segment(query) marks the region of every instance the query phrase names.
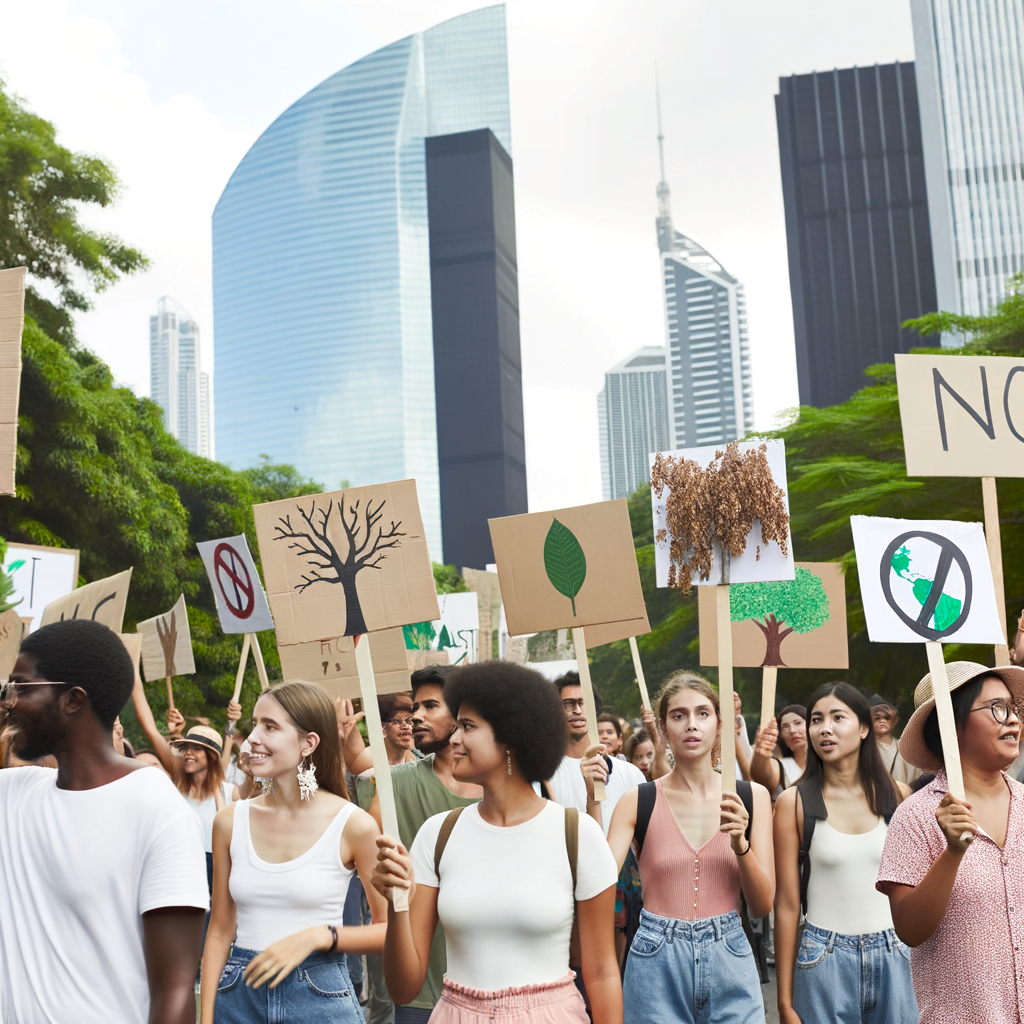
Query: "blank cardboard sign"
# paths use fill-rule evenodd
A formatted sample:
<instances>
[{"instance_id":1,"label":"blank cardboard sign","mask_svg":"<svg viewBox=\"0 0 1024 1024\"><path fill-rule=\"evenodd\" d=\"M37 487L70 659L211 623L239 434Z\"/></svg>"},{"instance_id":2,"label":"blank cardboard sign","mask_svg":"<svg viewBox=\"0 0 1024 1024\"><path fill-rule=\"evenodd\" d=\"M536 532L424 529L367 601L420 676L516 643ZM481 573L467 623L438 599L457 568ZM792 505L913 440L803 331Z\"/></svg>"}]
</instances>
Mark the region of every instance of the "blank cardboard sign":
<instances>
[{"instance_id":1,"label":"blank cardboard sign","mask_svg":"<svg viewBox=\"0 0 1024 1024\"><path fill-rule=\"evenodd\" d=\"M170 611L138 623L138 632L143 635L142 654L143 675L147 682L171 676L195 674L195 667L185 600L183 593Z\"/></svg>"},{"instance_id":2,"label":"blank cardboard sign","mask_svg":"<svg viewBox=\"0 0 1024 1024\"><path fill-rule=\"evenodd\" d=\"M406 480L278 501L254 506L258 543L279 644L288 645L316 641L325 636L350 636L439 618L433 574L420 513L415 481Z\"/></svg>"},{"instance_id":3,"label":"blank cardboard sign","mask_svg":"<svg viewBox=\"0 0 1024 1024\"><path fill-rule=\"evenodd\" d=\"M65 619L82 618L99 621L117 633L121 632L128 591L132 573L132 568L115 575L85 585L48 604L43 611L40 627Z\"/></svg>"},{"instance_id":4,"label":"blank cardboard sign","mask_svg":"<svg viewBox=\"0 0 1024 1024\"><path fill-rule=\"evenodd\" d=\"M352 637L339 637L294 645L278 645L284 681L301 680L315 682L322 686L332 698L354 699L360 697L360 687ZM410 677L402 628L394 628L373 633L371 640L371 649L376 691L381 694L405 691L410 688Z\"/></svg>"},{"instance_id":5,"label":"blank cardboard sign","mask_svg":"<svg viewBox=\"0 0 1024 1024\"><path fill-rule=\"evenodd\" d=\"M914 354L896 354L895 359L900 410L908 476L1024 477L1024 360L1010 357L978 357Z\"/></svg>"},{"instance_id":6,"label":"blank cardboard sign","mask_svg":"<svg viewBox=\"0 0 1024 1024\"><path fill-rule=\"evenodd\" d=\"M730 592L734 667L760 667L768 665L798 669L845 669L849 668L846 617L845 580L839 563L813 563L795 562L795 580L731 585ZM698 591L700 646L700 665L718 666L718 647L715 591L702 586Z\"/></svg>"},{"instance_id":7,"label":"blank cardboard sign","mask_svg":"<svg viewBox=\"0 0 1024 1024\"><path fill-rule=\"evenodd\" d=\"M143 642L143 637L141 633L133 633L127 634L121 633L119 635L132 660L135 671L136 679L139 679L139 672L140 658Z\"/></svg>"},{"instance_id":8,"label":"blank cardboard sign","mask_svg":"<svg viewBox=\"0 0 1024 1024\"><path fill-rule=\"evenodd\" d=\"M24 319L24 288L25 266L0 271L0 495L15 495L15 467L21 367L21 341Z\"/></svg>"},{"instance_id":9,"label":"blank cardboard sign","mask_svg":"<svg viewBox=\"0 0 1024 1024\"><path fill-rule=\"evenodd\" d=\"M527 514L489 520L509 635L516 635L585 625L588 647L650 632L640 581L626 500L621 499L547 512Z\"/></svg>"}]
</instances>

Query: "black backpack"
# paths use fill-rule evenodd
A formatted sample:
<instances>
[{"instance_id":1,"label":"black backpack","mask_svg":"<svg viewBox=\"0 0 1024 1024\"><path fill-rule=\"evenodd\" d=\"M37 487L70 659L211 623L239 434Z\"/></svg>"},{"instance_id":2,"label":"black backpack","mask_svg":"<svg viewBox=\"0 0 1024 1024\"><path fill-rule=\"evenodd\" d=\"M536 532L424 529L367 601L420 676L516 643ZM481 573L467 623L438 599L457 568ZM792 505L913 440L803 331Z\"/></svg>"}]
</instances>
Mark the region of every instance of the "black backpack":
<instances>
[{"instance_id":1,"label":"black backpack","mask_svg":"<svg viewBox=\"0 0 1024 1024\"><path fill-rule=\"evenodd\" d=\"M766 944L765 939L767 932L767 917L751 923L744 898L741 891L741 921L756 960L762 985L769 982ZM639 785L637 789L637 806L634 840L638 862L657 798L657 787L654 781ZM748 814L748 823L745 834L749 844L754 812L752 787L750 782L736 779L737 792Z\"/></svg>"}]
</instances>

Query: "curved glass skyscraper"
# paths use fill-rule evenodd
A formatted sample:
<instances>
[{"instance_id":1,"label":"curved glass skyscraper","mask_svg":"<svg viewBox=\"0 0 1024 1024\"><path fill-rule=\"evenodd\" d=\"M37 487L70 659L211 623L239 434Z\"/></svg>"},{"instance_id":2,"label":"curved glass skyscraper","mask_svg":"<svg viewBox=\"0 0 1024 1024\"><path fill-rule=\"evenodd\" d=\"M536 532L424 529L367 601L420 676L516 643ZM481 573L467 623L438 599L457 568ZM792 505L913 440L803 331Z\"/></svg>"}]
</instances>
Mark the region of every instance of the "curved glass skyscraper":
<instances>
[{"instance_id":1,"label":"curved glass skyscraper","mask_svg":"<svg viewBox=\"0 0 1024 1024\"><path fill-rule=\"evenodd\" d=\"M219 458L238 467L252 465L263 452L334 488L345 478L352 486L415 476L432 557L442 558L424 138L488 128L511 154L504 6L499 5L463 15L384 47L335 74L294 103L260 137L234 171L213 213L213 244L217 445Z\"/></svg>"}]
</instances>

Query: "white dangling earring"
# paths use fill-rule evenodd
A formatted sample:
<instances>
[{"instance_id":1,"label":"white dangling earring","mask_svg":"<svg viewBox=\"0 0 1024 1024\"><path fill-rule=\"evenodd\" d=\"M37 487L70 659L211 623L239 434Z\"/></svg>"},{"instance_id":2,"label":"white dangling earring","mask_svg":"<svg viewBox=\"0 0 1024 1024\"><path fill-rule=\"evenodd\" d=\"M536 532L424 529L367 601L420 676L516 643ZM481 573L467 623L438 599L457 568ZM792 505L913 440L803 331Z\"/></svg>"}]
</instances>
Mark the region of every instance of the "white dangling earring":
<instances>
[{"instance_id":1,"label":"white dangling earring","mask_svg":"<svg viewBox=\"0 0 1024 1024\"><path fill-rule=\"evenodd\" d=\"M261 795L265 796L269 794L273 791L274 781L272 777L260 779L258 781L261 788Z\"/></svg>"},{"instance_id":2,"label":"white dangling earring","mask_svg":"<svg viewBox=\"0 0 1024 1024\"><path fill-rule=\"evenodd\" d=\"M308 759L304 757L299 766L297 774L300 791L300 796L302 800L307 801L313 797L319 788L316 778L316 769L314 764L310 761L308 767L305 766Z\"/></svg>"},{"instance_id":3,"label":"white dangling earring","mask_svg":"<svg viewBox=\"0 0 1024 1024\"><path fill-rule=\"evenodd\" d=\"M507 762L507 772L508 776L512 776L512 765L510 752L507 748L506 752Z\"/></svg>"}]
</instances>

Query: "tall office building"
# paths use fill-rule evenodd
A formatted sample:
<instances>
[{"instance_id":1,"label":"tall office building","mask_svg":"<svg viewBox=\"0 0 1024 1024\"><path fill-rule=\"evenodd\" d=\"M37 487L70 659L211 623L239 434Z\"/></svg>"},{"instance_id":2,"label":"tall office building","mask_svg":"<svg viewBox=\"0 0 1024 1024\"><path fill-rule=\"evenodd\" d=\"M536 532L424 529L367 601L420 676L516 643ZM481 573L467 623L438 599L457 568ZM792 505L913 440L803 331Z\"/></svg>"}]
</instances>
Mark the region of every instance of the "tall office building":
<instances>
[{"instance_id":1,"label":"tall office building","mask_svg":"<svg viewBox=\"0 0 1024 1024\"><path fill-rule=\"evenodd\" d=\"M903 321L937 309L916 84L913 64L896 64L781 77L776 102L800 403L820 407L841 403L868 384L863 370L923 343L915 332L900 328Z\"/></svg>"},{"instance_id":2,"label":"tall office building","mask_svg":"<svg viewBox=\"0 0 1024 1024\"><path fill-rule=\"evenodd\" d=\"M425 139L487 128L511 155L505 13L501 5L472 12L385 46L333 75L294 103L259 138L232 174L213 214L213 277L217 375L216 404L219 455L236 466L250 465L265 452L334 489L343 478L355 485L415 477L430 553L438 561L443 553L433 342Z\"/></svg>"},{"instance_id":3,"label":"tall office building","mask_svg":"<svg viewBox=\"0 0 1024 1024\"><path fill-rule=\"evenodd\" d=\"M165 428L189 450L205 457L213 457L213 443L209 396L210 383L208 374L201 370L200 327L186 309L168 295L158 300L158 313L150 318L151 397L163 410Z\"/></svg>"},{"instance_id":4,"label":"tall office building","mask_svg":"<svg viewBox=\"0 0 1024 1024\"><path fill-rule=\"evenodd\" d=\"M753 403L745 292L742 284L699 244L674 229L671 216L669 186L665 177L659 103L659 154L662 178L657 187L658 206L657 235L661 259L666 312L671 439L674 449L730 442L745 435L753 426Z\"/></svg>"},{"instance_id":5,"label":"tall office building","mask_svg":"<svg viewBox=\"0 0 1024 1024\"><path fill-rule=\"evenodd\" d=\"M1024 270L1024 0L911 0L922 135L938 302L940 309L970 315L984 315L1006 296L1005 281L1012 274ZM952 345L963 344L959 335L943 339Z\"/></svg>"},{"instance_id":6,"label":"tall office building","mask_svg":"<svg viewBox=\"0 0 1024 1024\"><path fill-rule=\"evenodd\" d=\"M666 350L661 347L641 347L606 372L604 387L598 396L598 414L600 438L602 483L604 501L630 496L642 484L650 481L649 454L671 448L666 377Z\"/></svg>"}]
</instances>

